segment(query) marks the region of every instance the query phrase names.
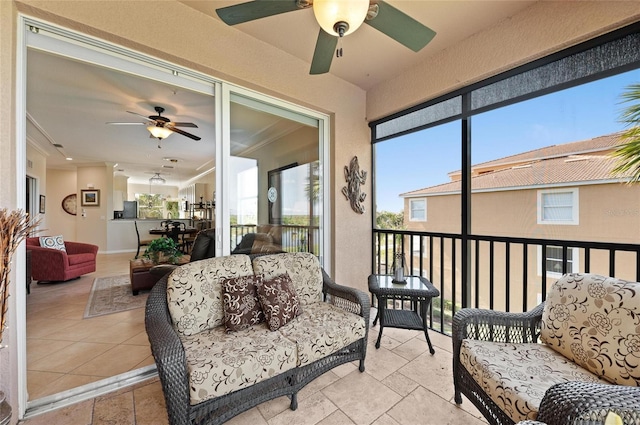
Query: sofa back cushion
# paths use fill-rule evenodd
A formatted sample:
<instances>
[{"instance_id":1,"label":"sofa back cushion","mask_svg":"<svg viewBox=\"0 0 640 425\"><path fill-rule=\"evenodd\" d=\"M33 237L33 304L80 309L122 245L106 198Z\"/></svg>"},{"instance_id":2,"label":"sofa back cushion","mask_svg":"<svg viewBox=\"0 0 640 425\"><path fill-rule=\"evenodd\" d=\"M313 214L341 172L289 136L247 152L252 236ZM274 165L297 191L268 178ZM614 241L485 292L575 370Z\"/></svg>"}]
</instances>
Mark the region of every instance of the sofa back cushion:
<instances>
[{"instance_id":1,"label":"sofa back cushion","mask_svg":"<svg viewBox=\"0 0 640 425\"><path fill-rule=\"evenodd\" d=\"M317 257L310 253L281 253L283 254L265 255L254 258L253 263L253 268L256 275L263 275L265 280L269 280L279 275L288 274L291 279L296 293L302 306L321 301L321 297L323 285L323 280L321 267Z\"/></svg>"},{"instance_id":2,"label":"sofa back cushion","mask_svg":"<svg viewBox=\"0 0 640 425\"><path fill-rule=\"evenodd\" d=\"M231 256L212 258L188 263L175 269L169 276L167 283L167 297L168 307L174 326L179 334L190 336L224 324L224 315L222 289L222 280L238 277L254 275L250 259L247 255L231 255Z\"/></svg>"},{"instance_id":3,"label":"sofa back cushion","mask_svg":"<svg viewBox=\"0 0 640 425\"><path fill-rule=\"evenodd\" d=\"M542 318L541 340L558 352L593 373L616 384L640 386L640 283L591 274L567 274L553 284L547 296Z\"/></svg>"}]
</instances>

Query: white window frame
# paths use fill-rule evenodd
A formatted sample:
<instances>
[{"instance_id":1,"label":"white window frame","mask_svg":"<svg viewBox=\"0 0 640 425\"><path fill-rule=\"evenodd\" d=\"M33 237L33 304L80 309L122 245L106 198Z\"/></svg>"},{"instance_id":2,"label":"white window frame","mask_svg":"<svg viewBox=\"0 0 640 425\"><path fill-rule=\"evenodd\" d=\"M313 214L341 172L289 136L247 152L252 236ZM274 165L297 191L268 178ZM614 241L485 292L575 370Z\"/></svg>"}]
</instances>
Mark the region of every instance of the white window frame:
<instances>
[{"instance_id":1,"label":"white window frame","mask_svg":"<svg viewBox=\"0 0 640 425\"><path fill-rule=\"evenodd\" d=\"M418 198L414 199L409 199L409 221L416 222L426 222L427 220L427 199L425 198ZM424 218L415 218L413 214L414 209L413 208L413 204L417 202L423 202L424 204Z\"/></svg>"},{"instance_id":2,"label":"white window frame","mask_svg":"<svg viewBox=\"0 0 640 425\"><path fill-rule=\"evenodd\" d=\"M568 262L567 267L567 273L577 273L580 271L579 254L579 248L575 247L568 247L568 251L571 251L571 255L572 257L571 262ZM537 264L537 272L538 276L542 276L542 270L543 264L546 269L547 258L542 258L542 246L538 245L537 248L537 255L538 259ZM546 276L550 278L559 278L564 274L556 272L547 270ZM549 253L549 248L561 248L556 246L547 246L547 257Z\"/></svg>"},{"instance_id":3,"label":"white window frame","mask_svg":"<svg viewBox=\"0 0 640 425\"><path fill-rule=\"evenodd\" d=\"M579 225L579 188L563 188L561 189L546 189L537 191L537 223L541 225ZM572 215L571 219L565 220L554 220L544 219L543 211L545 206L543 205L544 195L550 194L554 194L556 193L571 193L572 197Z\"/></svg>"}]
</instances>

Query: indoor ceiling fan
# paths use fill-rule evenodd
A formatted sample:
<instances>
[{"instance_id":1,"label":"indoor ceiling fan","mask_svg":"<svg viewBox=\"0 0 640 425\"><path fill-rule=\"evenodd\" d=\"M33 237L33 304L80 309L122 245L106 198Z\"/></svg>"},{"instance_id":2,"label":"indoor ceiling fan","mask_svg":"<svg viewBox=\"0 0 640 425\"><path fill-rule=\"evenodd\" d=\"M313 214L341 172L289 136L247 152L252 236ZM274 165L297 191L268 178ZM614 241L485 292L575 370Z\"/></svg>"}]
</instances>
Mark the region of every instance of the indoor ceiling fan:
<instances>
[{"instance_id":1,"label":"indoor ceiling fan","mask_svg":"<svg viewBox=\"0 0 640 425\"><path fill-rule=\"evenodd\" d=\"M363 22L369 25L416 52L420 50L432 40L436 33L432 30L389 4L381 0L256 0L217 9L218 16L228 25L234 25L266 17L303 9L313 8L314 14L321 28L319 32L309 74L321 74L329 71L334 54L338 57L342 56L341 49L336 50L339 38L349 34L356 30Z\"/></svg>"},{"instance_id":2,"label":"indoor ceiling fan","mask_svg":"<svg viewBox=\"0 0 640 425\"><path fill-rule=\"evenodd\" d=\"M151 135L150 137L158 139L160 141L168 137L173 133L177 133L197 141L202 139L201 138L176 127L185 127L198 128L196 124L188 122L173 122L168 118L160 115L164 112L164 108L159 106L155 106L156 115L145 116L128 110L127 112L138 116L144 118L147 122L107 122L107 124L116 125L146 125ZM160 149L160 144L157 145Z\"/></svg>"}]
</instances>

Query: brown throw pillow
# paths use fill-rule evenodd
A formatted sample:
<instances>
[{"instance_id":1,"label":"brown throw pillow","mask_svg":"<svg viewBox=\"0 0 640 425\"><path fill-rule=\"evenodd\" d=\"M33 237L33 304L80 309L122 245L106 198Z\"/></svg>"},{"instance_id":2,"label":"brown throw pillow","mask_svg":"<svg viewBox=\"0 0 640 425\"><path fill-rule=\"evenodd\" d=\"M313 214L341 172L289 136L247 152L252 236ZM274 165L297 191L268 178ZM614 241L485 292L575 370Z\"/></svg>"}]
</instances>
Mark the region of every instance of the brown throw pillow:
<instances>
[{"instance_id":1,"label":"brown throw pillow","mask_svg":"<svg viewBox=\"0 0 640 425\"><path fill-rule=\"evenodd\" d=\"M248 328L264 321L264 316L256 291L256 281L261 280L261 276L246 276L227 279L222 280L224 315L224 319L227 332L240 331Z\"/></svg>"},{"instance_id":2,"label":"brown throw pillow","mask_svg":"<svg viewBox=\"0 0 640 425\"><path fill-rule=\"evenodd\" d=\"M264 278L255 283L259 299L268 325L271 331L275 331L293 319L301 313L300 303L292 282L288 274L283 274L274 277L268 280Z\"/></svg>"}]
</instances>

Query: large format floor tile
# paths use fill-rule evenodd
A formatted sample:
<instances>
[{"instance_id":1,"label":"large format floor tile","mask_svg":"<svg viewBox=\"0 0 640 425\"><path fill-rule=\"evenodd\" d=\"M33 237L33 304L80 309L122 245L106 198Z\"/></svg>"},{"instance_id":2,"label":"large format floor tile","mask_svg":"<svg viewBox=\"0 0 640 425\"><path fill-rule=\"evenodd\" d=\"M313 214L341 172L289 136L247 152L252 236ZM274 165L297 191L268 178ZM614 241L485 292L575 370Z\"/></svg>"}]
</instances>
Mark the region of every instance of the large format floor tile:
<instances>
[{"instance_id":1,"label":"large format floor tile","mask_svg":"<svg viewBox=\"0 0 640 425\"><path fill-rule=\"evenodd\" d=\"M144 326L144 308L89 318L83 317L95 278L124 274L128 273L129 261L133 255L128 254L98 255L96 272L66 282L45 284L32 283L31 292L27 297L27 385L30 401L44 397L139 368L153 363Z\"/></svg>"},{"instance_id":2,"label":"large format floor tile","mask_svg":"<svg viewBox=\"0 0 640 425\"><path fill-rule=\"evenodd\" d=\"M479 425L487 423L467 399L459 407L453 402L452 361L452 343L450 337L434 332L429 333L436 352L431 356L423 333L419 331L385 328L379 349L374 348L380 327L370 327L364 374L358 371L358 361L341 365L315 379L298 393L298 410L289 410L290 399L283 397L264 403L230 420L229 425L352 425L412 425L435 424ZM28 386L31 399L59 392L116 374L153 364L147 336L144 330L144 308L88 319L82 318L94 277L127 273L129 256L99 256L99 270L93 274L62 285L32 285L32 293L28 298L27 350L28 354ZM98 425L107 424L168 425L164 396L158 377L66 408L33 417L20 423L26 425L75 424ZM371 322L376 314L375 308L371 312Z\"/></svg>"}]
</instances>

